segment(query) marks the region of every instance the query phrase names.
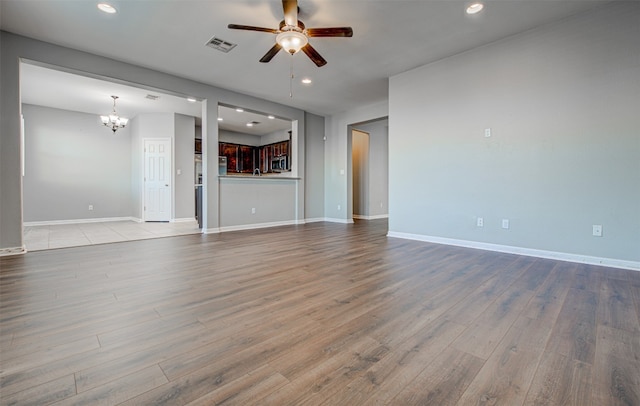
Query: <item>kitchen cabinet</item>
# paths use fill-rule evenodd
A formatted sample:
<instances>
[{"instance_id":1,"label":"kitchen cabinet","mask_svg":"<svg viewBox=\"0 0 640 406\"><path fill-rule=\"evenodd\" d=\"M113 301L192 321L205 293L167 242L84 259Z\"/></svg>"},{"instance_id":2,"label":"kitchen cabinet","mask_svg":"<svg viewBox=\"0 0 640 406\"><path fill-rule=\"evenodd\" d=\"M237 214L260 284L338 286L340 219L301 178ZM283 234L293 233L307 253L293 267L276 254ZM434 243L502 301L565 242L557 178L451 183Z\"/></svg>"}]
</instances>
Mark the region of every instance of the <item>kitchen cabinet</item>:
<instances>
[{"instance_id":1,"label":"kitchen cabinet","mask_svg":"<svg viewBox=\"0 0 640 406\"><path fill-rule=\"evenodd\" d=\"M262 173L286 171L290 169L290 140L284 141L258 147L239 144L235 144L223 142L219 142L219 156L223 156L227 158L227 169L228 173L253 173L255 168L259 168Z\"/></svg>"}]
</instances>

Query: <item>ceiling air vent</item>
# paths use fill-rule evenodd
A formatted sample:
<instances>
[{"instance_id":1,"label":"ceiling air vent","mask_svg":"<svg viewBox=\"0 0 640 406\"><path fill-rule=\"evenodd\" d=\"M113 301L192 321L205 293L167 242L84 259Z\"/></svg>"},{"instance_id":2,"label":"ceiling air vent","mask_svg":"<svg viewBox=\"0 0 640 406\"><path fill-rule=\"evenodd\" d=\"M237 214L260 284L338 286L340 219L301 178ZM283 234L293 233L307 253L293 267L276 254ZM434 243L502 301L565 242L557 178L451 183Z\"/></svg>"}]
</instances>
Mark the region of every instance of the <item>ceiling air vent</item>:
<instances>
[{"instance_id":1,"label":"ceiling air vent","mask_svg":"<svg viewBox=\"0 0 640 406\"><path fill-rule=\"evenodd\" d=\"M157 95L148 94L144 97L147 99L152 100L156 100L161 96Z\"/></svg>"},{"instance_id":2,"label":"ceiling air vent","mask_svg":"<svg viewBox=\"0 0 640 406\"><path fill-rule=\"evenodd\" d=\"M206 46L210 47L217 50L227 53L234 48L238 44L234 44L217 37L213 36L206 44Z\"/></svg>"}]
</instances>

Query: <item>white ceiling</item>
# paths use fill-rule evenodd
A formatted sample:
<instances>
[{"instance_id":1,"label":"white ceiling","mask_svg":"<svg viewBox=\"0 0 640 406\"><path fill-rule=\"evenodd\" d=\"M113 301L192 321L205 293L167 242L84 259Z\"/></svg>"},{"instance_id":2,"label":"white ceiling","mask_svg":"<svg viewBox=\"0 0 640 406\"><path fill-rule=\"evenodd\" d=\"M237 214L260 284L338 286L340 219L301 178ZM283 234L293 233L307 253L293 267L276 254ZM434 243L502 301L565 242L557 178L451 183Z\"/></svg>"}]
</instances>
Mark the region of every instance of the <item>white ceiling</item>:
<instances>
[{"instance_id":1,"label":"white ceiling","mask_svg":"<svg viewBox=\"0 0 640 406\"><path fill-rule=\"evenodd\" d=\"M105 115L111 112L113 105L112 95L118 96L116 103L116 111L120 116L132 118L140 114L153 113L178 113L196 117L199 124L202 114L202 102L190 102L183 96L170 95L165 92L126 85L52 69L24 62L21 66L21 98L23 103L53 107L67 110L99 115ZM244 111L240 113L235 110L236 106L219 106L219 117L223 119L218 125L220 129L254 135L264 135L279 131L291 130L291 122L277 117L269 120L267 112ZM259 122L260 124L250 127L245 126L249 122ZM147 96L157 96L153 99Z\"/></svg>"},{"instance_id":2,"label":"white ceiling","mask_svg":"<svg viewBox=\"0 0 640 406\"><path fill-rule=\"evenodd\" d=\"M109 15L99 11L95 0L0 0L0 29L10 32L108 57L303 109L316 114L328 115L388 98L388 77L411 69L587 10L608 2L604 0L487 0L485 10L477 16L467 16L463 10L468 1L450 0L299 0L300 18L309 27L351 26L355 32L353 38L312 38L311 42L329 63L318 69L302 52L291 57L282 52L267 64L257 62L275 42L274 34L227 29L227 24L232 23L276 28L282 17L281 1L217 0L155 0L151 1L117 0L110 1L118 10L117 14ZM22 93L29 103L44 104L44 98L54 96L58 103L64 94L77 105L98 107L101 114L111 109L111 94L119 93L118 113L135 115L134 109L157 108L170 100L177 112L199 116L200 103L190 105L167 94L151 104L144 97L150 90L126 90L124 85L109 83L107 87L86 82L91 78L80 78L84 83L41 95L43 87L55 87L59 78L27 76L28 81L45 81ZM222 53L203 45L214 35L239 45L229 53ZM293 98L289 97L289 70L292 61L295 76ZM298 80L304 77L312 78L314 84L302 85Z\"/></svg>"}]
</instances>

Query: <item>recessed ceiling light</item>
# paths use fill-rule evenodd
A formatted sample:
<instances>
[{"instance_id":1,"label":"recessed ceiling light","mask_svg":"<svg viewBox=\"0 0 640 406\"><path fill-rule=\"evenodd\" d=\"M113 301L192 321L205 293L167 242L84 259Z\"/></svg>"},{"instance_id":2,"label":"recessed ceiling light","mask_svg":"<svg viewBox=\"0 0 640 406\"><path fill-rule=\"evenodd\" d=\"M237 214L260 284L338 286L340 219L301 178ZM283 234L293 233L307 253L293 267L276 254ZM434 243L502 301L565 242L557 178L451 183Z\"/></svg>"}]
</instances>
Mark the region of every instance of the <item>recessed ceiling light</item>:
<instances>
[{"instance_id":1,"label":"recessed ceiling light","mask_svg":"<svg viewBox=\"0 0 640 406\"><path fill-rule=\"evenodd\" d=\"M236 108L235 111L238 112L242 112L245 111L241 108Z\"/></svg>"},{"instance_id":2,"label":"recessed ceiling light","mask_svg":"<svg viewBox=\"0 0 640 406\"><path fill-rule=\"evenodd\" d=\"M312 82L313 81L309 78L304 78L300 81L304 84L311 84Z\"/></svg>"},{"instance_id":3,"label":"recessed ceiling light","mask_svg":"<svg viewBox=\"0 0 640 406\"><path fill-rule=\"evenodd\" d=\"M273 119L271 120L275 119L275 116L271 115L270 115L269 114L268 119Z\"/></svg>"},{"instance_id":4,"label":"recessed ceiling light","mask_svg":"<svg viewBox=\"0 0 640 406\"><path fill-rule=\"evenodd\" d=\"M245 126L249 127L253 127L254 124L251 122L249 122L245 124L247 125Z\"/></svg>"},{"instance_id":5,"label":"recessed ceiling light","mask_svg":"<svg viewBox=\"0 0 640 406\"><path fill-rule=\"evenodd\" d=\"M218 121L223 121L223 118L222 117L218 117L217 120Z\"/></svg>"},{"instance_id":6,"label":"recessed ceiling light","mask_svg":"<svg viewBox=\"0 0 640 406\"><path fill-rule=\"evenodd\" d=\"M107 3L99 3L97 6L100 10L106 13L113 14L117 12L116 8L111 5Z\"/></svg>"},{"instance_id":7,"label":"recessed ceiling light","mask_svg":"<svg viewBox=\"0 0 640 406\"><path fill-rule=\"evenodd\" d=\"M476 2L471 4L467 7L466 12L468 14L474 14L478 13L483 10L484 6L484 4L479 2Z\"/></svg>"},{"instance_id":8,"label":"recessed ceiling light","mask_svg":"<svg viewBox=\"0 0 640 406\"><path fill-rule=\"evenodd\" d=\"M192 97L188 97L187 100L188 102L195 103L197 100L196 99Z\"/></svg>"}]
</instances>

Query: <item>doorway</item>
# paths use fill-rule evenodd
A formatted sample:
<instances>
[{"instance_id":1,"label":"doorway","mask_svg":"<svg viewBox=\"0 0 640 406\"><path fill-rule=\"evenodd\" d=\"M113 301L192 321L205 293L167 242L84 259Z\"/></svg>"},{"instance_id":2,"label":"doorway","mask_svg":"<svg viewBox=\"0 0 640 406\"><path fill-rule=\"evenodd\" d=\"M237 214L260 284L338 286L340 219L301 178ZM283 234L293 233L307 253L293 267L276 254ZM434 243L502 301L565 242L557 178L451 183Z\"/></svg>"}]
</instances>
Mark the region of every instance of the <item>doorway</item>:
<instances>
[{"instance_id":1,"label":"doorway","mask_svg":"<svg viewBox=\"0 0 640 406\"><path fill-rule=\"evenodd\" d=\"M369 147L370 137L369 133L354 129L352 132L352 173L353 219L364 218L369 212Z\"/></svg>"},{"instance_id":2,"label":"doorway","mask_svg":"<svg viewBox=\"0 0 640 406\"><path fill-rule=\"evenodd\" d=\"M182 197L193 196L193 179L184 175L192 173L195 135L189 139L185 135L169 145L173 163L167 174L172 181L163 216L145 224L143 175L144 169L143 134L159 138L167 138L156 130L174 129L182 135L186 120L178 122L178 118L190 118L197 123L204 113L204 101L192 103L181 97L164 93L159 90L140 87L132 83L116 83L86 73L20 61L20 84L24 131L22 188L23 225L22 238L27 250L48 249L200 232L194 217L195 211ZM97 117L105 113L103 100L118 94L118 113L130 119L129 124L115 133L101 125ZM141 130L141 117L161 114L176 117L174 125L154 126L157 117L145 120L145 131ZM157 101L146 98L148 94L162 95ZM183 175L172 173L173 168ZM182 200L175 201L175 194Z\"/></svg>"},{"instance_id":3,"label":"doorway","mask_svg":"<svg viewBox=\"0 0 640 406\"><path fill-rule=\"evenodd\" d=\"M349 127L351 167L351 203L353 219L370 220L384 218L388 218L388 118L381 119L358 124L354 124Z\"/></svg>"}]
</instances>

